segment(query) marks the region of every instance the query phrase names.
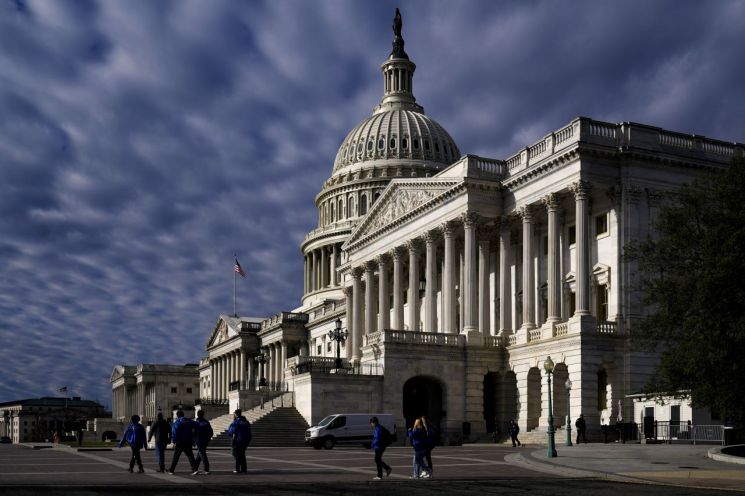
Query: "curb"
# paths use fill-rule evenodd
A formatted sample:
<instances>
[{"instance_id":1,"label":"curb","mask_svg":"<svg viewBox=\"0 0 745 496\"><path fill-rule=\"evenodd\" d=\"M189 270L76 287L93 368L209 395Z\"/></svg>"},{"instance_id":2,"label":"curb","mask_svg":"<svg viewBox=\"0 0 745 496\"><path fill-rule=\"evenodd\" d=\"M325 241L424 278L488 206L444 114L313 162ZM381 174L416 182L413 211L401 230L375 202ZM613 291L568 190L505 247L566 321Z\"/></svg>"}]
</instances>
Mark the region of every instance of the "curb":
<instances>
[{"instance_id":1,"label":"curb","mask_svg":"<svg viewBox=\"0 0 745 496\"><path fill-rule=\"evenodd\" d=\"M745 446L745 445L732 445L734 446L717 447L709 449L707 453L708 458L718 461L727 463L740 464L745 465L745 457L729 455L722 453L722 449L736 446Z\"/></svg>"}]
</instances>

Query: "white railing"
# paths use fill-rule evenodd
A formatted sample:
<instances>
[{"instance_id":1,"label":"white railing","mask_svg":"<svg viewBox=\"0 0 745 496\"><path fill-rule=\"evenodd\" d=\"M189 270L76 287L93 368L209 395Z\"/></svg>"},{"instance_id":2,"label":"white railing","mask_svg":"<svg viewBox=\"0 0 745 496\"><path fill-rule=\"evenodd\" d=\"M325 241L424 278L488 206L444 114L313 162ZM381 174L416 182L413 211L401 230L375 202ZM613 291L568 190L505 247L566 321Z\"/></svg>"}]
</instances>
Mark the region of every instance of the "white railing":
<instances>
[{"instance_id":1,"label":"white railing","mask_svg":"<svg viewBox=\"0 0 745 496\"><path fill-rule=\"evenodd\" d=\"M508 336L508 345L515 345L517 342L517 338L516 334L513 334Z\"/></svg>"},{"instance_id":2,"label":"white railing","mask_svg":"<svg viewBox=\"0 0 745 496\"><path fill-rule=\"evenodd\" d=\"M604 138L615 139L616 137L616 125L595 121L590 121L589 125L590 131L590 135L597 136Z\"/></svg>"},{"instance_id":3,"label":"white railing","mask_svg":"<svg viewBox=\"0 0 745 496\"><path fill-rule=\"evenodd\" d=\"M554 144L557 145L572 138L574 132L574 128L573 124L571 124L559 130L554 133Z\"/></svg>"},{"instance_id":4,"label":"white railing","mask_svg":"<svg viewBox=\"0 0 745 496\"><path fill-rule=\"evenodd\" d=\"M468 155L467 158L469 167L474 167L478 170L485 173L501 176L504 174L505 164L500 160L486 158L473 155Z\"/></svg>"},{"instance_id":5,"label":"white railing","mask_svg":"<svg viewBox=\"0 0 745 496\"><path fill-rule=\"evenodd\" d=\"M529 148L529 160L542 154L546 151L547 147L545 138L544 140L535 144Z\"/></svg>"},{"instance_id":6,"label":"white railing","mask_svg":"<svg viewBox=\"0 0 745 496\"><path fill-rule=\"evenodd\" d=\"M505 163L506 166L508 171L510 171L517 168L521 166L522 160L522 153L519 153L507 159Z\"/></svg>"},{"instance_id":7,"label":"white railing","mask_svg":"<svg viewBox=\"0 0 745 496\"><path fill-rule=\"evenodd\" d=\"M704 141L702 144L702 148L704 152L727 156L730 157L734 155L734 146L726 144L716 142Z\"/></svg>"},{"instance_id":8,"label":"white railing","mask_svg":"<svg viewBox=\"0 0 745 496\"><path fill-rule=\"evenodd\" d=\"M568 322L563 322L555 325L554 330L554 336L558 337L559 336L563 336L568 334L569 325Z\"/></svg>"},{"instance_id":9,"label":"white railing","mask_svg":"<svg viewBox=\"0 0 745 496\"><path fill-rule=\"evenodd\" d=\"M537 341L541 339L541 328L535 328L537 329L533 329L529 330L528 335L528 341L530 342Z\"/></svg>"},{"instance_id":10,"label":"white railing","mask_svg":"<svg viewBox=\"0 0 745 496\"><path fill-rule=\"evenodd\" d=\"M503 341L501 336L486 336L484 340L484 346L487 348L498 348L502 347L502 341Z\"/></svg>"},{"instance_id":11,"label":"white railing","mask_svg":"<svg viewBox=\"0 0 745 496\"><path fill-rule=\"evenodd\" d=\"M597 327L598 333L603 334L615 334L617 331L617 323L610 321L601 321L597 323Z\"/></svg>"},{"instance_id":12,"label":"white railing","mask_svg":"<svg viewBox=\"0 0 745 496\"><path fill-rule=\"evenodd\" d=\"M369 345L381 343L391 343L446 346L463 346L465 343L465 336L456 334L449 334L387 329L382 331L378 331L365 336L365 344Z\"/></svg>"},{"instance_id":13,"label":"white railing","mask_svg":"<svg viewBox=\"0 0 745 496\"><path fill-rule=\"evenodd\" d=\"M664 132L659 133L659 142L664 145L672 146L680 148L691 149L693 148L693 139L688 136L681 136L681 135Z\"/></svg>"}]
</instances>

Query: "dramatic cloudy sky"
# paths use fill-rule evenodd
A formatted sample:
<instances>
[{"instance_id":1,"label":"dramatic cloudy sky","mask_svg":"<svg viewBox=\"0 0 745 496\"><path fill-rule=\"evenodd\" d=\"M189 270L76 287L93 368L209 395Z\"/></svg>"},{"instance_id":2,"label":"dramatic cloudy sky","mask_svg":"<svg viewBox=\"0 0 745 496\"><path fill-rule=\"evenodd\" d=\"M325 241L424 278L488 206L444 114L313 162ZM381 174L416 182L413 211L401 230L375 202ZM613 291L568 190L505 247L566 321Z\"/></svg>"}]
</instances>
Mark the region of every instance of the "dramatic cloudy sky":
<instances>
[{"instance_id":1,"label":"dramatic cloudy sky","mask_svg":"<svg viewBox=\"0 0 745 496\"><path fill-rule=\"evenodd\" d=\"M239 313L264 316L297 306L302 288L301 239L317 222L312 199L330 173L334 154L344 135L378 103L383 89L379 66L390 51L392 14L396 5L402 8L407 52L417 64L414 92L426 111L447 128L463 152L503 158L580 115L612 121L635 121L733 141L745 141L745 1L455 1L124 1L0 0L0 344L1 350L0 401L54 393L60 386L110 405L109 377L115 363L195 363L204 353L205 342L218 314L232 311L232 254L236 251L249 276L239 283Z\"/></svg>"}]
</instances>

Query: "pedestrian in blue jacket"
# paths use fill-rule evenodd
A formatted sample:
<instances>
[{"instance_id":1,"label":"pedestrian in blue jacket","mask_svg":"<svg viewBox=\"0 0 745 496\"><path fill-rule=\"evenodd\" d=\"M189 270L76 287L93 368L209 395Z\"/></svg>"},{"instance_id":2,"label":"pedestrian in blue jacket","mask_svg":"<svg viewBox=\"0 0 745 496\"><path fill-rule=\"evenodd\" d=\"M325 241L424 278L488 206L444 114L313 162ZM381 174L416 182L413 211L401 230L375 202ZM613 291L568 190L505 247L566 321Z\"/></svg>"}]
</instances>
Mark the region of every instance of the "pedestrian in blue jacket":
<instances>
[{"instance_id":1,"label":"pedestrian in blue jacket","mask_svg":"<svg viewBox=\"0 0 745 496\"><path fill-rule=\"evenodd\" d=\"M383 470L386 470L386 476L390 476L392 468L383 461L382 458L383 453L390 443L391 434L387 429L380 424L378 418L374 416L370 418L370 423L373 430L373 438L371 446L375 454L374 462L376 463L377 475L373 480L381 480L383 475Z\"/></svg>"},{"instance_id":2,"label":"pedestrian in blue jacket","mask_svg":"<svg viewBox=\"0 0 745 496\"><path fill-rule=\"evenodd\" d=\"M427 449L427 438L426 431L423 426L422 420L419 417L415 422L413 428L408 430L408 436L411 442L415 452L413 466L413 474L412 478L427 478L431 477L431 470L424 460L424 456Z\"/></svg>"},{"instance_id":3,"label":"pedestrian in blue jacket","mask_svg":"<svg viewBox=\"0 0 745 496\"><path fill-rule=\"evenodd\" d=\"M140 450L145 448L146 433L144 428L140 423L140 418L137 414L131 416L131 421L124 433L120 441L119 446L121 449L126 441L129 445L132 453L128 471L132 474L135 463L138 465L138 473L144 473L144 469L140 454Z\"/></svg>"},{"instance_id":4,"label":"pedestrian in blue jacket","mask_svg":"<svg viewBox=\"0 0 745 496\"><path fill-rule=\"evenodd\" d=\"M228 434L231 435L233 455L235 459L235 468L234 473L247 473L247 465L245 452L252 438L251 428L250 424L242 413L240 409L234 411L234 420L228 430Z\"/></svg>"},{"instance_id":5,"label":"pedestrian in blue jacket","mask_svg":"<svg viewBox=\"0 0 745 496\"><path fill-rule=\"evenodd\" d=\"M435 448L439 439L439 431L426 416L421 417L424 428L426 432L426 448L424 456L424 459L429 468L430 478L433 474L433 465L431 455L432 450Z\"/></svg>"},{"instance_id":6,"label":"pedestrian in blue jacket","mask_svg":"<svg viewBox=\"0 0 745 496\"><path fill-rule=\"evenodd\" d=\"M193 420L185 418L183 410L177 410L177 418L172 427L172 441L174 445L174 452L170 468L167 472L173 475L181 453L184 453L189 461L193 476L198 474L195 460L193 455L192 448L194 441L194 432L196 424Z\"/></svg>"},{"instance_id":7,"label":"pedestrian in blue jacket","mask_svg":"<svg viewBox=\"0 0 745 496\"><path fill-rule=\"evenodd\" d=\"M207 455L207 447L213 435L213 430L209 421L204 418L204 410L199 410L197 413L196 427L195 432L195 445L197 449L197 454L195 462L195 466L197 471L201 462L204 461L204 473L209 475L209 461Z\"/></svg>"}]
</instances>

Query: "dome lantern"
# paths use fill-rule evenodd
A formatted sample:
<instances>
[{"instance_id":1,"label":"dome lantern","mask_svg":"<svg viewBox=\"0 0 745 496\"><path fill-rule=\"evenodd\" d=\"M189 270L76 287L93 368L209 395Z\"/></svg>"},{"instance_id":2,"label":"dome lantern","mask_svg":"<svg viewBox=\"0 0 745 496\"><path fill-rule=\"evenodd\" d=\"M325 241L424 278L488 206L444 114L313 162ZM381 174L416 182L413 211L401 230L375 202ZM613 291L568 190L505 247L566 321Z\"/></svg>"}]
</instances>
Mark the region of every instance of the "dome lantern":
<instances>
[{"instance_id":1,"label":"dome lantern","mask_svg":"<svg viewBox=\"0 0 745 496\"><path fill-rule=\"evenodd\" d=\"M402 21L400 12L397 7L393 23L394 38L392 43L393 49L388 58L381 66L384 77L384 96L379 106L375 109L374 113L383 112L394 109L403 109L423 113L423 108L417 104L413 92L413 76L416 66L409 58L404 49L404 41L401 35Z\"/></svg>"}]
</instances>

